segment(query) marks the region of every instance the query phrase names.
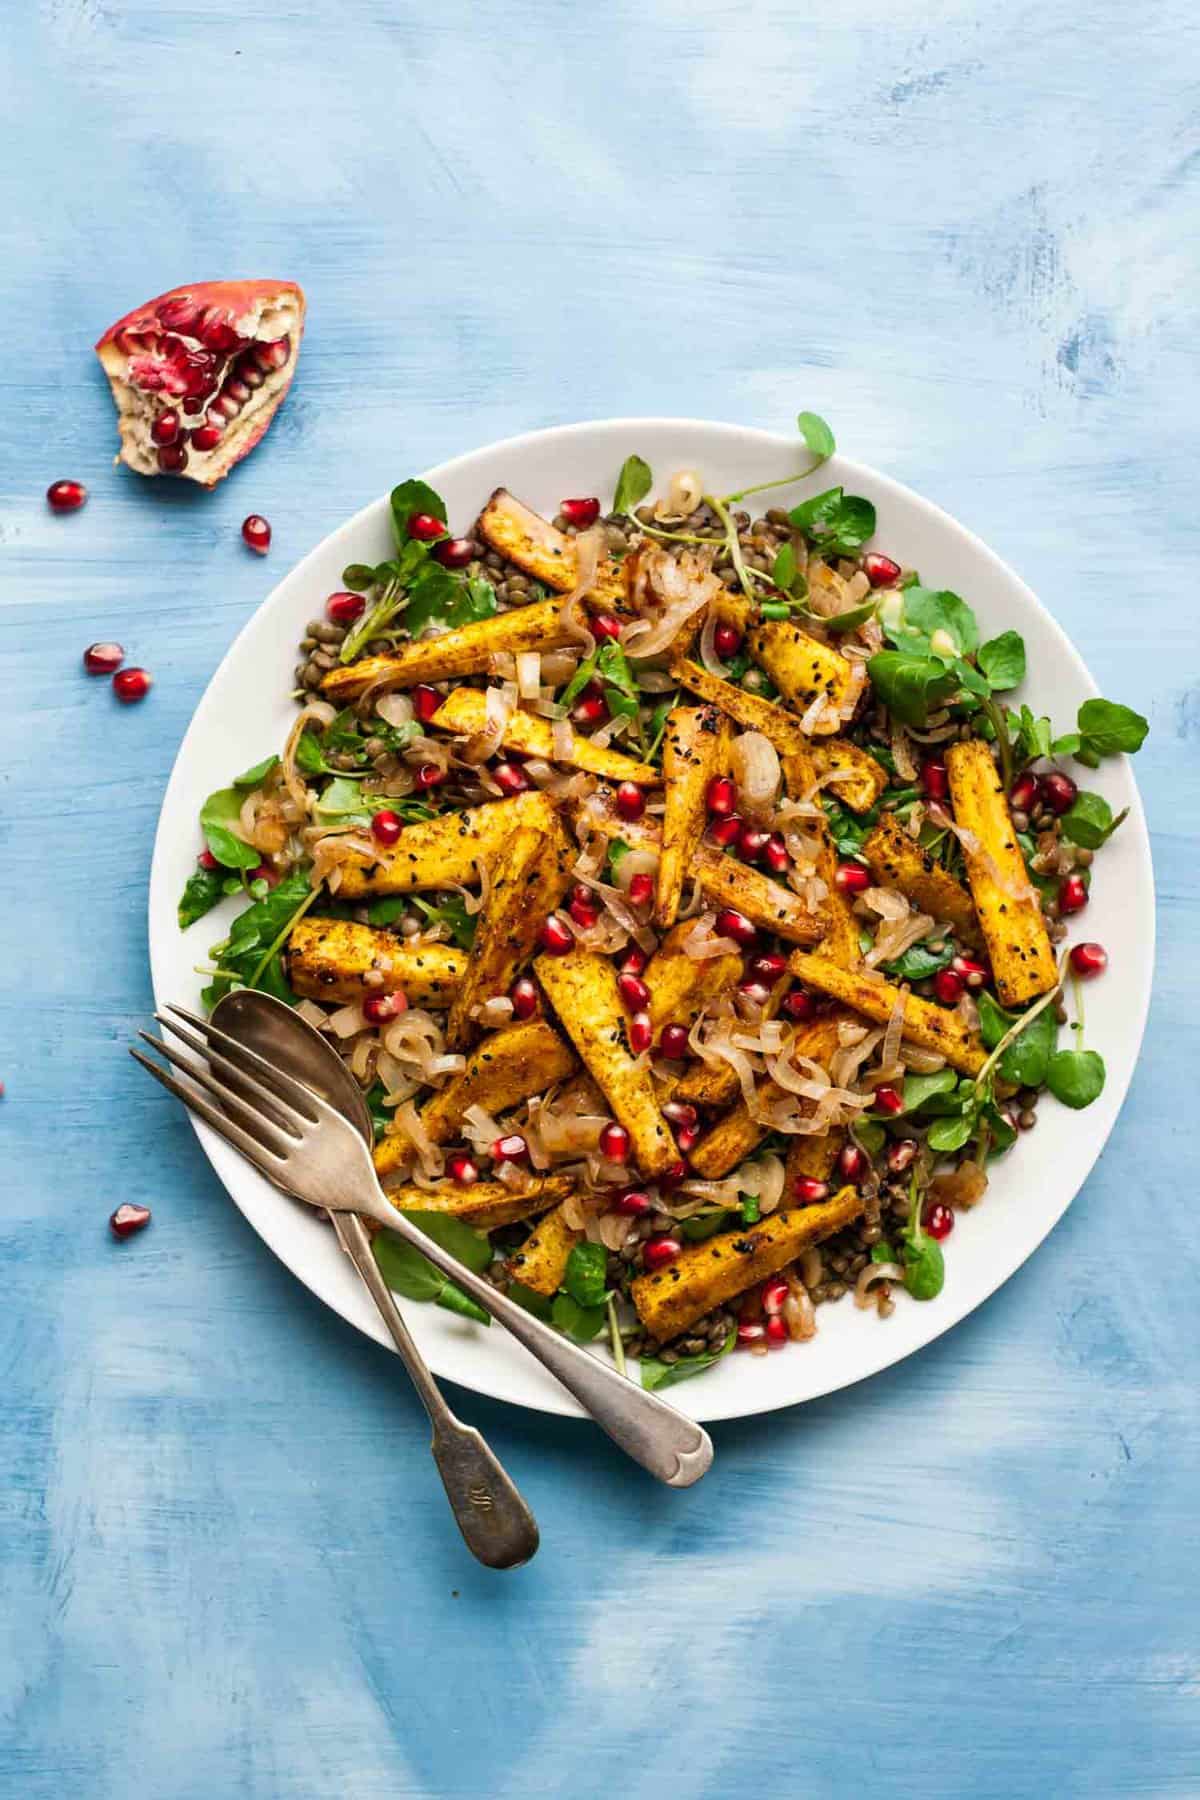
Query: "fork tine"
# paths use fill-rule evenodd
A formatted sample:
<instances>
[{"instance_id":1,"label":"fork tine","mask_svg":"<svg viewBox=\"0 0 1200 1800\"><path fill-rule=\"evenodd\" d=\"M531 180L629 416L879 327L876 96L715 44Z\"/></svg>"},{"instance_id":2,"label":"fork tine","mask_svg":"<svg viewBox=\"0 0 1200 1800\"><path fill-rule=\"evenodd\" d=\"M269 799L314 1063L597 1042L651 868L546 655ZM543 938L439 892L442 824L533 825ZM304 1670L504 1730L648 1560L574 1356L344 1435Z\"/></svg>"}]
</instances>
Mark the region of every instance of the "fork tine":
<instances>
[{"instance_id":1,"label":"fork tine","mask_svg":"<svg viewBox=\"0 0 1200 1800\"><path fill-rule=\"evenodd\" d=\"M203 1039L215 1045L249 1080L256 1076L262 1084L272 1089L280 1100L288 1102L312 1123L316 1123L323 1101L310 1088L228 1033L215 1026L209 1021L173 1003L166 1003L166 1010L185 1020ZM156 1013L155 1017L169 1029L178 1033L179 1028Z\"/></svg>"},{"instance_id":2,"label":"fork tine","mask_svg":"<svg viewBox=\"0 0 1200 1800\"><path fill-rule=\"evenodd\" d=\"M262 1108L279 1128L294 1135L298 1109L292 1108L272 1087L209 1044L208 1036L220 1037L226 1034L217 1032L197 1034L156 1011L153 1016L165 1028L221 1072L228 1085L253 1109ZM301 1119L309 1124L315 1122L310 1115L300 1114Z\"/></svg>"},{"instance_id":3,"label":"fork tine","mask_svg":"<svg viewBox=\"0 0 1200 1800\"><path fill-rule=\"evenodd\" d=\"M284 1129L259 1112L256 1107L203 1068L195 1065L175 1047L139 1030L138 1036L224 1106L235 1108L245 1121L243 1129L281 1161L302 1141L302 1129Z\"/></svg>"},{"instance_id":4,"label":"fork tine","mask_svg":"<svg viewBox=\"0 0 1200 1800\"><path fill-rule=\"evenodd\" d=\"M202 1095L191 1091L164 1069L130 1045L128 1054L189 1109L200 1117L262 1172L274 1181L279 1182L282 1159L245 1131Z\"/></svg>"}]
</instances>

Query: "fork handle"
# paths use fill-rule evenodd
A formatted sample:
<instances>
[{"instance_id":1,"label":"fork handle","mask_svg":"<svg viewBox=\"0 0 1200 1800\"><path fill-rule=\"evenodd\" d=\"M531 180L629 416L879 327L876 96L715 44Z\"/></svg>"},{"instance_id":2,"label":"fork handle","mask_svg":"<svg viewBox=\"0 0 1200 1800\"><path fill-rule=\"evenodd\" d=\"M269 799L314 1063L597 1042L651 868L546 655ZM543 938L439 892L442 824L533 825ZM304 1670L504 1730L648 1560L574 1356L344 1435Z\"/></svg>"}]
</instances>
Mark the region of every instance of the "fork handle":
<instances>
[{"instance_id":1,"label":"fork handle","mask_svg":"<svg viewBox=\"0 0 1200 1800\"><path fill-rule=\"evenodd\" d=\"M479 1561L492 1568L514 1568L528 1561L538 1550L539 1534L535 1518L515 1485L476 1428L465 1425L450 1409L415 1345L376 1262L362 1220L353 1213L331 1213L336 1235L366 1284L428 1414L433 1430L431 1449L452 1510L466 1544Z\"/></svg>"},{"instance_id":2,"label":"fork handle","mask_svg":"<svg viewBox=\"0 0 1200 1800\"><path fill-rule=\"evenodd\" d=\"M510 1331L568 1390L617 1445L656 1478L673 1487L688 1487L705 1475L714 1457L711 1440L701 1427L654 1394L636 1385L610 1365L567 1339L463 1265L390 1205L377 1187L379 1205L372 1214L390 1230L403 1237Z\"/></svg>"}]
</instances>

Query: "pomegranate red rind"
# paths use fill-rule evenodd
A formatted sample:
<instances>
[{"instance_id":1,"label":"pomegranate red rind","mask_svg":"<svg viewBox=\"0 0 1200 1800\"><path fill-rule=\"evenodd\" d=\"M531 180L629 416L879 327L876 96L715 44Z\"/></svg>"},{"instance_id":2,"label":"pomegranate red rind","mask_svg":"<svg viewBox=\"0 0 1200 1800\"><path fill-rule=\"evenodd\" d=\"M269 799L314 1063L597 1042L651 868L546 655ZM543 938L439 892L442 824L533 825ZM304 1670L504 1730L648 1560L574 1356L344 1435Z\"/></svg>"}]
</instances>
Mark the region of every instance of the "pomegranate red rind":
<instances>
[{"instance_id":1,"label":"pomegranate red rind","mask_svg":"<svg viewBox=\"0 0 1200 1800\"><path fill-rule=\"evenodd\" d=\"M110 383L118 410L121 460L141 474L176 473L211 488L255 446L269 426L293 379L304 325L305 299L300 287L287 281L199 282L162 294L120 319L98 342L95 349ZM164 411L178 415L182 428L169 444L154 441L153 424Z\"/></svg>"}]
</instances>

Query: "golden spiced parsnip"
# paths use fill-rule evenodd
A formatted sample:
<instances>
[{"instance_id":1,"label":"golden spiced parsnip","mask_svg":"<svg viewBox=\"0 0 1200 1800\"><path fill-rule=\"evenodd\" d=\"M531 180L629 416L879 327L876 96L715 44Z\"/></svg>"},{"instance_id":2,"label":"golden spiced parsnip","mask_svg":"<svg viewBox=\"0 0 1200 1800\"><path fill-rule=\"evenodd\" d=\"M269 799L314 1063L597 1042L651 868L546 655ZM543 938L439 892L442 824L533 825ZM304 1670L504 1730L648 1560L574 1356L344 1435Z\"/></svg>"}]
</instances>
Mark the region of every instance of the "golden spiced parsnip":
<instances>
[{"instance_id":1,"label":"golden spiced parsnip","mask_svg":"<svg viewBox=\"0 0 1200 1800\"><path fill-rule=\"evenodd\" d=\"M968 1075L978 1074L987 1057L982 1041L954 1012L864 972L844 970L823 955L796 951L789 959L789 968L802 983L836 999L875 1023L886 1025L902 1002L904 1039L926 1049L942 1054L950 1065Z\"/></svg>"},{"instance_id":2,"label":"golden spiced parsnip","mask_svg":"<svg viewBox=\"0 0 1200 1800\"><path fill-rule=\"evenodd\" d=\"M662 760L666 799L654 902L654 920L663 929L675 923L686 877L693 864L707 821L707 792L710 782L727 768L731 736L728 722L715 706L708 704L697 707L675 707L668 716L663 742Z\"/></svg>"},{"instance_id":3,"label":"golden spiced parsnip","mask_svg":"<svg viewBox=\"0 0 1200 1800\"><path fill-rule=\"evenodd\" d=\"M960 941L973 948L981 945L982 939L974 902L965 887L912 837L890 813L883 813L863 845L862 854L878 884L896 889L921 911L931 916L938 923L950 926Z\"/></svg>"},{"instance_id":4,"label":"golden spiced parsnip","mask_svg":"<svg viewBox=\"0 0 1200 1800\"><path fill-rule=\"evenodd\" d=\"M287 945L287 965L291 986L299 996L316 1000L352 1003L371 993L403 992L412 1003L444 1008L452 998L468 961L466 952L444 943L408 944L392 932L345 920L303 917L294 925Z\"/></svg>"},{"instance_id":5,"label":"golden spiced parsnip","mask_svg":"<svg viewBox=\"0 0 1200 1800\"><path fill-rule=\"evenodd\" d=\"M568 730L568 745L559 749L552 721L518 709L506 720L501 741L503 747L521 755L566 764L600 776L615 783L630 781L643 785L659 786L664 778L658 769ZM486 725L487 696L483 689L457 688L444 700L432 722L437 727L464 737L482 733Z\"/></svg>"},{"instance_id":6,"label":"golden spiced parsnip","mask_svg":"<svg viewBox=\"0 0 1200 1800\"><path fill-rule=\"evenodd\" d=\"M570 631L563 625L559 600L549 600L532 604L452 628L439 635L413 641L390 653L376 655L330 670L322 682L322 697L341 707L379 684L395 690L490 673L499 654L560 648L572 641Z\"/></svg>"},{"instance_id":7,"label":"golden spiced parsnip","mask_svg":"<svg viewBox=\"0 0 1200 1800\"><path fill-rule=\"evenodd\" d=\"M494 492L478 519L477 533L487 544L523 572L558 592L568 592L577 582L577 555L574 541L502 487ZM612 557L602 557L584 602L589 610L622 612L626 606L626 575L622 562Z\"/></svg>"},{"instance_id":8,"label":"golden spiced parsnip","mask_svg":"<svg viewBox=\"0 0 1200 1800\"><path fill-rule=\"evenodd\" d=\"M479 1230L488 1231L538 1216L561 1204L571 1191L571 1179L561 1176L534 1177L517 1189L499 1181L482 1181L468 1185L444 1184L435 1189L422 1188L414 1184L393 1186L385 1189L389 1201L401 1212L435 1212L453 1217ZM379 1145L376 1157L377 1173L387 1173L379 1168Z\"/></svg>"},{"instance_id":9,"label":"golden spiced parsnip","mask_svg":"<svg viewBox=\"0 0 1200 1800\"><path fill-rule=\"evenodd\" d=\"M448 813L406 825L395 847L379 853L374 861L358 860L342 864L339 898L351 900L444 888L458 884L479 886L479 864L493 862L520 824L527 824L536 830L550 832L558 815L544 794L533 792Z\"/></svg>"}]
</instances>

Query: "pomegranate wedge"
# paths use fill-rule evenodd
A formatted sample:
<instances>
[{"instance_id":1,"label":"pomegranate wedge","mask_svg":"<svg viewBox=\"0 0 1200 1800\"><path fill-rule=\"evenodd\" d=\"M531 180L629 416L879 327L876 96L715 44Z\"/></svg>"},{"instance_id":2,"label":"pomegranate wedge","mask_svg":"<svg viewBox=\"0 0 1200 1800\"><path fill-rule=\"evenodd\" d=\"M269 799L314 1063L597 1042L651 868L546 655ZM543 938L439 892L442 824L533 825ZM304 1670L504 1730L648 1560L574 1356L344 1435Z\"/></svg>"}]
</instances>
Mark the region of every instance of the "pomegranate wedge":
<instances>
[{"instance_id":1,"label":"pomegranate wedge","mask_svg":"<svg viewBox=\"0 0 1200 1800\"><path fill-rule=\"evenodd\" d=\"M134 310L109 329L95 346L119 412L120 459L142 475L177 474L212 488L253 448L267 429L293 378L306 314L303 291L290 281L201 282L170 291Z\"/></svg>"}]
</instances>

